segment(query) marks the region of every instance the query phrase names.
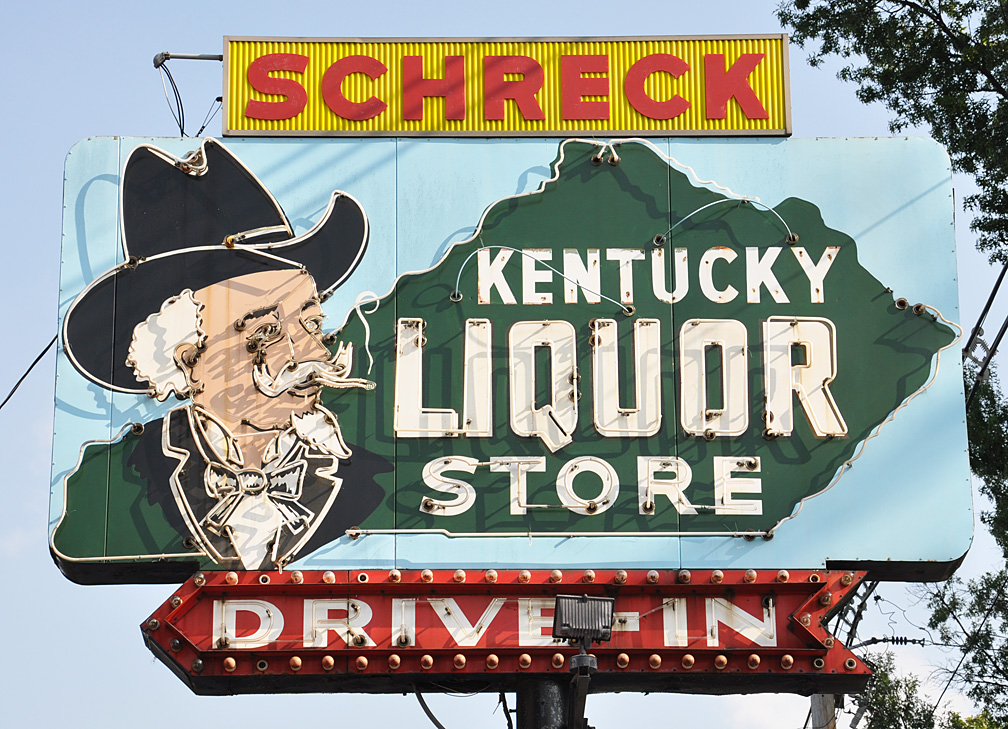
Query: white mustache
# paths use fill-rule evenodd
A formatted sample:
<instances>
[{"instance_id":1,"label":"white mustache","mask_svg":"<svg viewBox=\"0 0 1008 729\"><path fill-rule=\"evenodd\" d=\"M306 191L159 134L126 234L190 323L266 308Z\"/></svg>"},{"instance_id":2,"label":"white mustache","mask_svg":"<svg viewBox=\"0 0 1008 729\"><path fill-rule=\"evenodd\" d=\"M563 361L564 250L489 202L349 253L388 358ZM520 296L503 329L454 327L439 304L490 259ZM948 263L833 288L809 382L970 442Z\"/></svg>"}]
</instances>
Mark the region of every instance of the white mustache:
<instances>
[{"instance_id":1,"label":"white mustache","mask_svg":"<svg viewBox=\"0 0 1008 729\"><path fill-rule=\"evenodd\" d=\"M350 378L345 376L347 369L346 364L320 360L308 360L295 363L295 367L285 367L275 376L271 375L264 364L256 365L253 371L253 376L256 387L268 397L274 398L290 390L320 385L337 388L359 387L369 390L375 389L375 383L358 378Z\"/></svg>"}]
</instances>

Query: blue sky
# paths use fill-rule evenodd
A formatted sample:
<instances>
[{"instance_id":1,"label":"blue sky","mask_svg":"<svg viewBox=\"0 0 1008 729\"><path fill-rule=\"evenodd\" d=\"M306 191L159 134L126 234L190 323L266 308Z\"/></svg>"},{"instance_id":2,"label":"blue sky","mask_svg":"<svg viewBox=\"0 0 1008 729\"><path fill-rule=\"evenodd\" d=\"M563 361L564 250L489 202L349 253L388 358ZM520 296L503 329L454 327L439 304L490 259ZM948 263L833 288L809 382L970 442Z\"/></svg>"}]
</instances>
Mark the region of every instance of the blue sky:
<instances>
[{"instance_id":1,"label":"blue sky","mask_svg":"<svg viewBox=\"0 0 1008 729\"><path fill-rule=\"evenodd\" d=\"M595 2L417 3L388 0L382 4L308 1L284 6L255 0L237 3L20 2L6 11L2 30L0 92L4 101L5 172L0 203L10 226L4 243L6 280L0 290L10 334L7 353L0 363L0 387L4 394L56 332L64 157L74 143L89 136L170 136L178 134L151 58L158 52L221 53L223 35L355 37L492 37L726 34L780 32L770 1L649 2ZM295 720L363 721L376 728L428 722L413 697L321 696L195 697L145 649L137 625L171 594L168 586L81 587L64 580L50 560L46 538L54 370L51 352L0 414L0 429L5 439L7 508L0 512L0 556L8 566L0 607L0 623L7 632L0 676L7 699L0 710L4 725L158 727L193 721L262 726ZM624 726L631 715L654 725L713 720L722 726L801 727L809 700L794 696L712 698L623 694L589 698L588 717L598 728ZM835 68L808 69L801 48L791 48L792 116L795 136L888 136L886 110L861 106L852 87L835 79ZM996 274L973 249L966 218L959 215L961 324L972 326ZM183 95L191 134L222 87L219 63L175 61L170 65ZM494 696L464 698L432 697L432 708L448 729L472 725L505 726ZM990 540L982 534L966 568L975 572L991 557ZM935 657L907 651L904 661L922 673ZM970 192L969 180L956 179L957 199ZM207 134L220 134L220 115L209 124ZM989 320L999 323L1006 310L996 307ZM901 592L890 588L891 599L908 604Z\"/></svg>"}]
</instances>

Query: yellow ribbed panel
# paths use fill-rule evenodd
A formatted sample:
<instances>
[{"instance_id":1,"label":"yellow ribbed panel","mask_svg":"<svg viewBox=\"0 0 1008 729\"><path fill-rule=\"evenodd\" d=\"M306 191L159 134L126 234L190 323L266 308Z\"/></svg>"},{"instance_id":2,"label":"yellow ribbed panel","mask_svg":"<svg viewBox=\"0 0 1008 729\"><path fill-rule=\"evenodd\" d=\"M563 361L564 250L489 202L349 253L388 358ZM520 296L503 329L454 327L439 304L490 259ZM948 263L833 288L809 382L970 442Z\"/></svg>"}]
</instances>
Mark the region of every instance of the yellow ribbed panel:
<instances>
[{"instance_id":1,"label":"yellow ribbed panel","mask_svg":"<svg viewBox=\"0 0 1008 729\"><path fill-rule=\"evenodd\" d=\"M226 134L291 136L306 135L426 135L466 136L567 135L582 133L631 132L646 135L783 135L790 134L786 35L745 38L670 38L534 41L512 40L462 41L441 40L385 41L226 38ZM505 100L504 120L486 119L484 79L485 59L489 56L517 56L532 59L543 69L543 83L534 96L545 120L525 119L515 100ZM445 78L445 57L461 56L464 64L465 119L446 120L446 99L435 95L423 98L423 120L404 119L403 63L406 56L420 56L424 80ZM308 100L300 112L289 118L269 120L246 116L249 101L279 104L288 98L283 94L263 94L247 80L250 64L272 54L294 54L308 58L304 72L270 71L270 78L295 80L304 90ZM729 98L725 119L708 118L705 56L723 54L725 71L745 54L762 54L762 58L746 79L769 118L749 118L736 98ZM607 72L580 74L584 78L607 78L608 96L584 96L583 102L608 102L608 119L566 119L561 70L564 56L600 56ZM361 55L379 62L387 69L374 79L361 72L347 74L339 87L341 96L353 105L375 98L386 106L374 117L356 121L342 117L328 106L322 92L323 77L337 60ZM625 88L628 71L638 62L658 54L675 56L689 66L678 78L661 69L645 77L642 93L657 103L680 97L689 107L671 119L651 119L635 107ZM505 81L521 81L522 74L506 74Z\"/></svg>"}]
</instances>

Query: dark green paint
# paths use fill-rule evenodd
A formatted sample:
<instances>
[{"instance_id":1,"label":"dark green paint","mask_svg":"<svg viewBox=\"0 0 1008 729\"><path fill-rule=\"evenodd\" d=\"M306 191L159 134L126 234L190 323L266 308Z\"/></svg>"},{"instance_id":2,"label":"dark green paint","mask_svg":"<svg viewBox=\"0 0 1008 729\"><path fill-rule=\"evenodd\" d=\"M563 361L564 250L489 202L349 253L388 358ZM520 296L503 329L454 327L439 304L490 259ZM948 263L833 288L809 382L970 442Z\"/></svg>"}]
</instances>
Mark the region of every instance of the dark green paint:
<instances>
[{"instance_id":1,"label":"dark green paint","mask_svg":"<svg viewBox=\"0 0 1008 729\"><path fill-rule=\"evenodd\" d=\"M592 146L568 143L556 180L541 193L494 204L475 242L455 246L432 271L404 276L369 321L376 391L336 396L332 403L341 413L367 413L362 422L378 424L370 446L395 461L397 528L442 528L457 532L596 531L765 531L790 514L800 500L821 491L874 427L928 379L933 354L953 339L951 330L931 318L896 309L892 293L858 264L857 243L844 233L827 228L813 203L791 198L776 208L815 262L830 244L842 248L825 279L826 303L811 305L808 279L789 250L783 250L773 269L792 303L777 305L764 288L761 304L746 304L744 247L786 246L786 230L775 215L750 203L727 202L700 212L676 227L665 242L667 264L671 267L671 248L689 249L689 293L673 307L653 297L649 261L654 239L695 210L724 196L697 186L643 146L623 145L620 166L591 164ZM602 248L602 293L618 297L617 264L605 261L605 248L641 248L649 258L634 265L636 317L658 318L662 327L662 431L651 438L602 438L592 424L590 320L597 317L618 320L622 366L632 351L632 322L614 303L534 305L477 304L476 257L466 265L461 278L462 302L449 300L462 262L478 245L552 249L552 266L562 269L563 248ZM838 376L831 389L850 430L850 438L815 439L797 402L795 434L769 442L762 437L763 383L761 320L773 315L817 316L831 319L837 328ZM462 409L462 330L466 318L489 318L493 324L493 438L399 438L392 435L396 317L420 317L426 321L424 407ZM578 332L578 369L582 376L578 427L572 443L552 455L539 439L514 436L509 427L507 332L516 321L569 320ZM706 441L686 435L679 426L677 389L678 326L691 318L737 319L748 326L750 425L744 436ZM557 472L572 457L592 455L606 459L621 477L617 505L596 516L578 516L565 509L530 511L524 516L509 515L509 476L480 466L474 474L448 473L473 484L478 496L475 506L457 517L435 517L419 509L423 497L449 498L424 486L421 471L430 459L448 455L468 456L484 462L495 456L546 456L546 472L528 474L529 502L559 504L554 485ZM638 514L637 455L680 456L693 468L693 482L686 493L694 504L713 504L713 456L761 456L763 516L678 515L667 499L659 497L654 515ZM717 285L733 285L740 293L730 304L712 304L700 292L697 270L701 253L715 245L732 247L740 256L732 263L715 263ZM358 344L356 371L366 368L363 326L353 316L340 337ZM512 291L521 302L521 259L515 253L504 269ZM575 484L580 495L590 499L599 491L596 477L582 475ZM552 292L554 302L563 302L563 280L556 276L538 290ZM631 403L632 383L625 375L619 385L623 404Z\"/></svg>"}]
</instances>

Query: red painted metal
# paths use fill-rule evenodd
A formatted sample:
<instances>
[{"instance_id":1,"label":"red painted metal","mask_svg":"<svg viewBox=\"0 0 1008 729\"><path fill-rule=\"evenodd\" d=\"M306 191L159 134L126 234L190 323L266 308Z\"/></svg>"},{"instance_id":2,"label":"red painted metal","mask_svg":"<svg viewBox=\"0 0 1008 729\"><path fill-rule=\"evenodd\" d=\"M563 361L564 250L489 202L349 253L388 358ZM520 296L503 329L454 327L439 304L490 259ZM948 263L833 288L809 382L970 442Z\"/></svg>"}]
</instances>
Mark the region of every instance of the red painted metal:
<instances>
[{"instance_id":1,"label":"red painted metal","mask_svg":"<svg viewBox=\"0 0 1008 729\"><path fill-rule=\"evenodd\" d=\"M857 691L871 674L867 667L827 632L824 624L862 579L864 572L766 571L601 570L586 571L510 570L210 572L189 578L141 627L148 647L198 693L305 691L392 692L417 684L435 684L466 690L505 690L526 676L565 676L577 648L551 640L552 601L558 593L615 597L615 617L611 641L591 646L600 667L592 679L592 690L694 691L720 693L760 690L804 693ZM248 646L249 638L270 624L277 628L282 620L282 629ZM235 617L225 626L225 605Z\"/></svg>"}]
</instances>

